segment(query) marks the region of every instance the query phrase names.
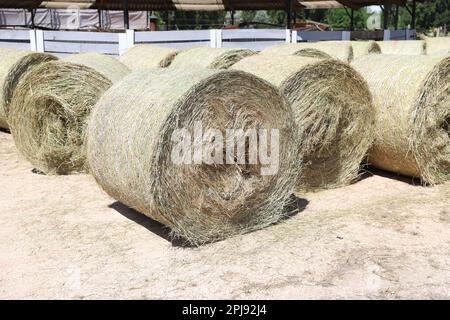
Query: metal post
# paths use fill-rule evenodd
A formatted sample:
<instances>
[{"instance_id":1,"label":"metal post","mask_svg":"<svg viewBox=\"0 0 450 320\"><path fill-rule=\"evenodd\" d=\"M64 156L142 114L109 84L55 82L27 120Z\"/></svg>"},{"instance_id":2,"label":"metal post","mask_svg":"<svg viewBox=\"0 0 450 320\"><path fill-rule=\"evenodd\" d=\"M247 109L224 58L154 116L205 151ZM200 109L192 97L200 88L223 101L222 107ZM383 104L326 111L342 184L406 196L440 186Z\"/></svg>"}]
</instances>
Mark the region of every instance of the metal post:
<instances>
[{"instance_id":1,"label":"metal post","mask_svg":"<svg viewBox=\"0 0 450 320\"><path fill-rule=\"evenodd\" d=\"M31 23L32 29L35 29L35 9L30 9L31 17Z\"/></svg>"},{"instance_id":2,"label":"metal post","mask_svg":"<svg viewBox=\"0 0 450 320\"><path fill-rule=\"evenodd\" d=\"M388 29L389 25L389 21L390 9L391 4L385 3L384 6L384 11L383 9L384 15L384 23L383 27L385 30Z\"/></svg>"},{"instance_id":3,"label":"metal post","mask_svg":"<svg viewBox=\"0 0 450 320\"><path fill-rule=\"evenodd\" d=\"M124 18L124 26L127 31L129 28L129 1L127 0L123 0L123 4Z\"/></svg>"},{"instance_id":4,"label":"metal post","mask_svg":"<svg viewBox=\"0 0 450 320\"><path fill-rule=\"evenodd\" d=\"M354 10L352 7L351 11L350 22L350 31L354 31Z\"/></svg>"},{"instance_id":5,"label":"metal post","mask_svg":"<svg viewBox=\"0 0 450 320\"><path fill-rule=\"evenodd\" d=\"M98 15L99 29L103 28L102 27L102 13L101 9L98 9Z\"/></svg>"},{"instance_id":6,"label":"metal post","mask_svg":"<svg viewBox=\"0 0 450 320\"><path fill-rule=\"evenodd\" d=\"M395 29L398 30L399 20L399 6L397 3L395 10Z\"/></svg>"},{"instance_id":7,"label":"metal post","mask_svg":"<svg viewBox=\"0 0 450 320\"><path fill-rule=\"evenodd\" d=\"M286 4L287 20L287 29L292 29L292 4L293 4L292 0L286 0Z\"/></svg>"},{"instance_id":8,"label":"metal post","mask_svg":"<svg viewBox=\"0 0 450 320\"><path fill-rule=\"evenodd\" d=\"M416 0L413 0L412 9L412 17L411 28L414 29L416 28Z\"/></svg>"}]
</instances>

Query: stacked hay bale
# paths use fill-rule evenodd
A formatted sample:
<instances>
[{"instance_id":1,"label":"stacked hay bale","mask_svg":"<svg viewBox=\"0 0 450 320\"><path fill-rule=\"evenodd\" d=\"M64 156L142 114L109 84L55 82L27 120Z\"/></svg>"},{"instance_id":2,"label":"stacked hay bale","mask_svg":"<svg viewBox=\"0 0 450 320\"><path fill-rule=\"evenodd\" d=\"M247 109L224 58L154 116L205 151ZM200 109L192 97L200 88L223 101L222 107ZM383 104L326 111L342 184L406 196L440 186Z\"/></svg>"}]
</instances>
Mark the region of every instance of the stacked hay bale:
<instances>
[{"instance_id":1,"label":"stacked hay bale","mask_svg":"<svg viewBox=\"0 0 450 320\"><path fill-rule=\"evenodd\" d=\"M146 44L140 44L142 45L137 45L128 50L123 54L119 57L119 61L124 64L133 71L137 71L151 68L162 67L168 67L178 53L178 51L174 49L162 47Z\"/></svg>"},{"instance_id":2,"label":"stacked hay bale","mask_svg":"<svg viewBox=\"0 0 450 320\"><path fill-rule=\"evenodd\" d=\"M426 46L426 50L428 55L439 56L450 56L450 37L426 37L425 40Z\"/></svg>"},{"instance_id":3,"label":"stacked hay bale","mask_svg":"<svg viewBox=\"0 0 450 320\"><path fill-rule=\"evenodd\" d=\"M414 177L420 177L425 184L436 184L448 180L450 176L450 58L442 58L427 56L403 56L375 55L360 58L352 64L355 69L361 73L368 83L374 96L374 102L378 111L376 125L376 138L370 153L370 161L373 165L382 169Z\"/></svg>"},{"instance_id":4,"label":"stacked hay bale","mask_svg":"<svg viewBox=\"0 0 450 320\"><path fill-rule=\"evenodd\" d=\"M343 61L348 62L352 60L354 55L352 46L349 41L323 41L321 42L307 42L277 45L267 48L261 52L264 54L270 54L271 56L280 55L294 55L306 57L325 58L334 58Z\"/></svg>"},{"instance_id":5,"label":"stacked hay bale","mask_svg":"<svg viewBox=\"0 0 450 320\"><path fill-rule=\"evenodd\" d=\"M351 45L353 49L353 59L356 59L362 56L372 54L379 54L381 53L381 49L379 45L376 41L350 41Z\"/></svg>"},{"instance_id":6,"label":"stacked hay bale","mask_svg":"<svg viewBox=\"0 0 450 320\"><path fill-rule=\"evenodd\" d=\"M30 70L42 63L58 59L54 56L49 54L37 53L29 51L12 49L6 49L2 48L0 51L0 128L9 129L8 118L11 100L16 87L19 82Z\"/></svg>"},{"instance_id":7,"label":"stacked hay bale","mask_svg":"<svg viewBox=\"0 0 450 320\"><path fill-rule=\"evenodd\" d=\"M93 107L103 93L115 82L129 73L128 69L115 59L106 56L86 54L72 57L67 59L76 63L61 60L44 63L34 68L24 76L14 92L9 118L12 134L17 147L23 156L27 159L38 169L46 173L55 174L66 174L85 170L85 154L83 148L85 129L85 122Z\"/></svg>"},{"instance_id":8,"label":"stacked hay bale","mask_svg":"<svg viewBox=\"0 0 450 320\"><path fill-rule=\"evenodd\" d=\"M110 89L99 101L91 116L87 144L88 163L92 174L103 189L114 198L171 228L173 236L178 236L195 245L258 229L278 221L288 213L283 210L293 189L298 169L298 153L297 134L291 109L279 91L265 81L246 73L238 71L197 69L174 69L168 68L134 73ZM226 129L279 129L279 142L270 139L270 147L278 145L280 150L271 154L279 154L279 169L273 174L264 175L261 159L254 163L235 163L235 158L225 153L225 147L222 142L231 142L228 138L219 139L219 135L226 135ZM179 132L192 133L195 146L199 140L202 147L207 141L217 143L213 153L209 148L200 153L200 162L196 162L196 150L191 160L191 134L181 141L189 144L184 153L177 149L179 141L173 137ZM204 134L196 138L193 130L200 120ZM205 163L205 158L213 155L215 161ZM174 155L183 158L182 163L174 162ZM232 164L224 163L224 158L232 160Z\"/></svg>"},{"instance_id":9,"label":"stacked hay bale","mask_svg":"<svg viewBox=\"0 0 450 320\"><path fill-rule=\"evenodd\" d=\"M354 181L357 177L360 166L373 140L375 115L375 111L371 102L371 95L366 83L348 64L335 60L329 60L303 57L262 54L244 59L231 68L248 72L260 77L279 87L286 96L291 104L295 115L295 121L300 131L300 153L304 160L304 168L298 178L297 191L312 190L342 186Z\"/></svg>"},{"instance_id":10,"label":"stacked hay bale","mask_svg":"<svg viewBox=\"0 0 450 320\"><path fill-rule=\"evenodd\" d=\"M425 41L419 40L401 40L397 41L393 40L391 41L377 41L377 42L381 49L381 54L404 55L422 55L426 54L426 45Z\"/></svg>"},{"instance_id":11,"label":"stacked hay bale","mask_svg":"<svg viewBox=\"0 0 450 320\"><path fill-rule=\"evenodd\" d=\"M235 63L248 56L256 54L254 51L245 49L210 48L206 47L198 47L180 52L174 59L169 67L180 68L198 68L221 69L227 69Z\"/></svg>"}]
</instances>

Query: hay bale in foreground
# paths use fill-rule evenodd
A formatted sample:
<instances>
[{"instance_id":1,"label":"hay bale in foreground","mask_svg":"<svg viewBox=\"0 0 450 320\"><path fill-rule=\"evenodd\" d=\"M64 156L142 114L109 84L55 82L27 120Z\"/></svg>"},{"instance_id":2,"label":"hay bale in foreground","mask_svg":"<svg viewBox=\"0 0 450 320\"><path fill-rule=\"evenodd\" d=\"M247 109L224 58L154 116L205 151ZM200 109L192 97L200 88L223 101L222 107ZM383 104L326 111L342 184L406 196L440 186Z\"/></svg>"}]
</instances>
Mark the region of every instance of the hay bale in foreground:
<instances>
[{"instance_id":1,"label":"hay bale in foreground","mask_svg":"<svg viewBox=\"0 0 450 320\"><path fill-rule=\"evenodd\" d=\"M178 51L174 49L146 44L141 44L133 47L128 50L123 54L119 57L119 61L125 64L129 68L133 71L138 71L146 69L160 67L164 68L169 66L175 57L178 53Z\"/></svg>"},{"instance_id":2,"label":"hay bale in foreground","mask_svg":"<svg viewBox=\"0 0 450 320\"><path fill-rule=\"evenodd\" d=\"M25 76L16 88L12 101L9 119L11 126L11 132L18 149L37 169L50 174L66 174L85 170L85 155L83 148L86 120L93 107L103 93L112 85L113 81L94 69L80 64L75 64L60 60L46 63L35 68ZM115 75L114 80L120 77Z\"/></svg>"},{"instance_id":3,"label":"hay bale in foreground","mask_svg":"<svg viewBox=\"0 0 450 320\"><path fill-rule=\"evenodd\" d=\"M278 221L286 215L283 209L293 189L298 169L296 159L298 155L297 134L292 118L292 111L280 92L263 80L243 72L205 69L195 70L179 70L170 68L134 73L118 85L113 86L100 100L91 116L87 144L87 151L90 171L102 188L114 198L171 228L173 236L182 238L195 245L224 238L264 227ZM190 132L197 121L201 121L204 133L210 129L216 129L225 136L225 128L260 129L279 129L279 169L275 175L261 175L262 166L260 162L256 164L176 164L171 157L177 143L172 137L175 129L185 129ZM224 147L219 142L218 160L223 160L225 155ZM212 141L213 137L206 135L208 141Z\"/></svg>"},{"instance_id":4,"label":"hay bale in foreground","mask_svg":"<svg viewBox=\"0 0 450 320\"><path fill-rule=\"evenodd\" d=\"M445 59L427 56L399 56L374 55L360 58L352 64L361 73L368 82L374 96L374 102L378 112L376 134L376 139L370 153L370 161L373 165L382 169L414 177L420 177L423 182L430 184L440 183L450 178L450 57Z\"/></svg>"},{"instance_id":5,"label":"hay bale in foreground","mask_svg":"<svg viewBox=\"0 0 450 320\"><path fill-rule=\"evenodd\" d=\"M381 53L381 49L379 45L376 41L351 41L350 43L353 49L353 59L357 59L357 58L365 55L374 54L379 54Z\"/></svg>"},{"instance_id":6,"label":"hay bale in foreground","mask_svg":"<svg viewBox=\"0 0 450 320\"><path fill-rule=\"evenodd\" d=\"M343 61L348 62L353 59L353 49L349 41L322 41L320 42L306 42L287 44L283 44L270 47L262 51L263 54L278 55L294 55L307 57L324 58L334 58Z\"/></svg>"},{"instance_id":7,"label":"hay bale in foreground","mask_svg":"<svg viewBox=\"0 0 450 320\"><path fill-rule=\"evenodd\" d=\"M170 68L197 68L220 69L227 69L235 63L248 56L256 54L256 52L251 50L243 49L213 48L205 47L198 47L190 49L181 52L175 57L170 66Z\"/></svg>"},{"instance_id":8,"label":"hay bale in foreground","mask_svg":"<svg viewBox=\"0 0 450 320\"><path fill-rule=\"evenodd\" d=\"M428 55L439 56L450 56L450 37L448 36L446 37L426 37L425 39L426 47L426 51Z\"/></svg>"},{"instance_id":9,"label":"hay bale in foreground","mask_svg":"<svg viewBox=\"0 0 450 320\"><path fill-rule=\"evenodd\" d=\"M381 49L381 54L396 55L426 55L426 45L425 41L419 40L393 40L391 41L377 41L377 42Z\"/></svg>"},{"instance_id":10,"label":"hay bale in foreground","mask_svg":"<svg viewBox=\"0 0 450 320\"><path fill-rule=\"evenodd\" d=\"M337 187L345 185L353 181L357 178L361 163L365 156L373 140L375 112L371 102L371 95L366 83L348 64L335 60L328 60L291 56L275 56L266 54L249 57L236 64L231 68L249 72L266 80L279 87L286 96L291 104L295 115L295 121L300 131L300 152L304 160L304 168L298 178L297 187L298 191Z\"/></svg>"},{"instance_id":11,"label":"hay bale in foreground","mask_svg":"<svg viewBox=\"0 0 450 320\"><path fill-rule=\"evenodd\" d=\"M116 59L110 56L98 53L83 53L81 54L74 54L67 57L61 60L68 62L86 66L92 68L114 83L119 81L130 73L131 71L128 67Z\"/></svg>"},{"instance_id":12,"label":"hay bale in foreground","mask_svg":"<svg viewBox=\"0 0 450 320\"><path fill-rule=\"evenodd\" d=\"M41 63L57 59L55 56L43 53L37 53L29 51L5 48L1 48L0 51L0 128L9 129L8 120L9 109L12 96L17 85L21 78L28 72Z\"/></svg>"}]
</instances>

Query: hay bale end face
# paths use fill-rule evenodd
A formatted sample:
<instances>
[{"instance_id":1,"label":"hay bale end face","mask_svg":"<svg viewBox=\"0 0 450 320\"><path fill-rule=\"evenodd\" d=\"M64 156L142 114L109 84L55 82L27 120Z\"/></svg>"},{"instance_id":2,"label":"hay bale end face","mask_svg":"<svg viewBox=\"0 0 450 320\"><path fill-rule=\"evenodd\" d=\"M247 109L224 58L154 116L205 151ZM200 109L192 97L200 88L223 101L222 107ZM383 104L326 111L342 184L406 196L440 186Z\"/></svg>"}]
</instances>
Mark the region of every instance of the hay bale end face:
<instances>
[{"instance_id":1,"label":"hay bale end face","mask_svg":"<svg viewBox=\"0 0 450 320\"><path fill-rule=\"evenodd\" d=\"M116 59L110 56L98 53L83 53L81 54L74 54L62 59L64 61L81 65L92 68L93 69L108 79L113 83L115 83L119 81L130 73L131 71L128 67Z\"/></svg>"},{"instance_id":2,"label":"hay bale end face","mask_svg":"<svg viewBox=\"0 0 450 320\"><path fill-rule=\"evenodd\" d=\"M370 153L369 160L373 165L382 169L414 177L420 177L425 184L437 184L450 179L450 58L440 58L428 56L420 56L416 57L406 56L374 55L360 58L352 64L360 72L367 81L374 96L374 102L377 109L376 138Z\"/></svg>"},{"instance_id":3,"label":"hay bale end face","mask_svg":"<svg viewBox=\"0 0 450 320\"><path fill-rule=\"evenodd\" d=\"M175 57L170 66L176 68L197 68L220 69L227 69L235 63L248 56L256 54L256 52L251 50L243 49L213 48L205 47L199 47L186 50L181 52Z\"/></svg>"},{"instance_id":4,"label":"hay bale end face","mask_svg":"<svg viewBox=\"0 0 450 320\"><path fill-rule=\"evenodd\" d=\"M21 154L38 169L48 174L66 174L85 170L85 154L83 148L86 119L95 104L103 93L112 85L111 81L93 69L82 65L59 61L53 61L42 64L35 68L24 77L16 88L12 101L9 119L11 126L11 131L16 145Z\"/></svg>"},{"instance_id":5,"label":"hay bale end face","mask_svg":"<svg viewBox=\"0 0 450 320\"><path fill-rule=\"evenodd\" d=\"M354 181L357 177L361 164L373 140L375 116L375 111L371 102L371 95L367 85L362 77L347 64L336 60L329 60L292 56L284 56L264 54L246 58L231 68L245 71L265 79L281 89L291 103L295 117L295 121L300 131L300 153L304 163L304 167L298 178L297 191L312 190L342 186Z\"/></svg>"},{"instance_id":6,"label":"hay bale end face","mask_svg":"<svg viewBox=\"0 0 450 320\"><path fill-rule=\"evenodd\" d=\"M133 71L137 71L154 68L160 67L164 68L169 66L175 57L178 53L178 51L174 49L162 47L146 44L141 44L133 47L128 50L123 54L119 57L119 61L124 64Z\"/></svg>"},{"instance_id":7,"label":"hay bale end face","mask_svg":"<svg viewBox=\"0 0 450 320\"><path fill-rule=\"evenodd\" d=\"M278 221L287 214L282 210L293 190L298 169L298 154L297 133L293 120L292 110L278 90L263 80L246 73L235 71L169 69L133 73L120 84L112 87L100 100L90 118L87 151L90 171L102 188L114 198L171 228L173 237L180 237L192 244L196 245L224 238L264 227ZM175 130L180 129L193 133L197 121L201 122L203 133L217 129L226 138L225 129L279 129L279 170L272 175L261 175L262 163L247 164L191 163L176 164L172 157L176 143L173 137ZM216 154L218 162L225 157L225 148L220 144ZM221 141L209 136L208 141Z\"/></svg>"},{"instance_id":8,"label":"hay bale end face","mask_svg":"<svg viewBox=\"0 0 450 320\"><path fill-rule=\"evenodd\" d=\"M348 62L353 59L353 49L349 41L322 41L320 42L306 42L287 44L283 44L270 47L262 51L263 54L269 54L273 56L278 55L293 55L309 57L324 58L334 58L343 61Z\"/></svg>"},{"instance_id":9,"label":"hay bale end face","mask_svg":"<svg viewBox=\"0 0 450 320\"><path fill-rule=\"evenodd\" d=\"M372 54L381 54L381 49L379 45L376 41L350 41L351 45L353 49L353 59L356 59L362 56Z\"/></svg>"},{"instance_id":10,"label":"hay bale end face","mask_svg":"<svg viewBox=\"0 0 450 320\"><path fill-rule=\"evenodd\" d=\"M54 56L49 54L13 49L1 49L0 50L0 128L9 129L8 118L11 100L16 87L21 78L28 72L38 65L45 62L58 59Z\"/></svg>"},{"instance_id":11,"label":"hay bale end face","mask_svg":"<svg viewBox=\"0 0 450 320\"><path fill-rule=\"evenodd\" d=\"M419 40L393 40L391 41L377 41L377 42L381 49L381 54L396 55L426 55L426 45L425 41Z\"/></svg>"}]
</instances>

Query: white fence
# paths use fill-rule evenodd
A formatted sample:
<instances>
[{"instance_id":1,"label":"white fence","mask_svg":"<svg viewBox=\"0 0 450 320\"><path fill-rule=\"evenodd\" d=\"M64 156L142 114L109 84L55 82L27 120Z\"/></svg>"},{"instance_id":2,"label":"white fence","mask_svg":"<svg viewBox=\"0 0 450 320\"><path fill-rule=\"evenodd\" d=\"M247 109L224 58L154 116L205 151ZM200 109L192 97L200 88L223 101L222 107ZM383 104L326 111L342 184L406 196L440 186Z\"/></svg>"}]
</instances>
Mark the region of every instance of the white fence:
<instances>
[{"instance_id":1,"label":"white fence","mask_svg":"<svg viewBox=\"0 0 450 320\"><path fill-rule=\"evenodd\" d=\"M246 48L260 51L267 47L282 43L292 43L304 41L351 40L351 31L300 32L280 29L239 29L205 30L173 31L144 32L129 30L120 33L102 32L67 31L19 30L0 29L0 47L26 49L41 52L49 52L61 57L72 53L95 52L117 56L136 44L146 43L176 48L187 48L199 46L207 46L215 48ZM415 38L415 30L384 30L384 40L391 40L411 39Z\"/></svg>"}]
</instances>

